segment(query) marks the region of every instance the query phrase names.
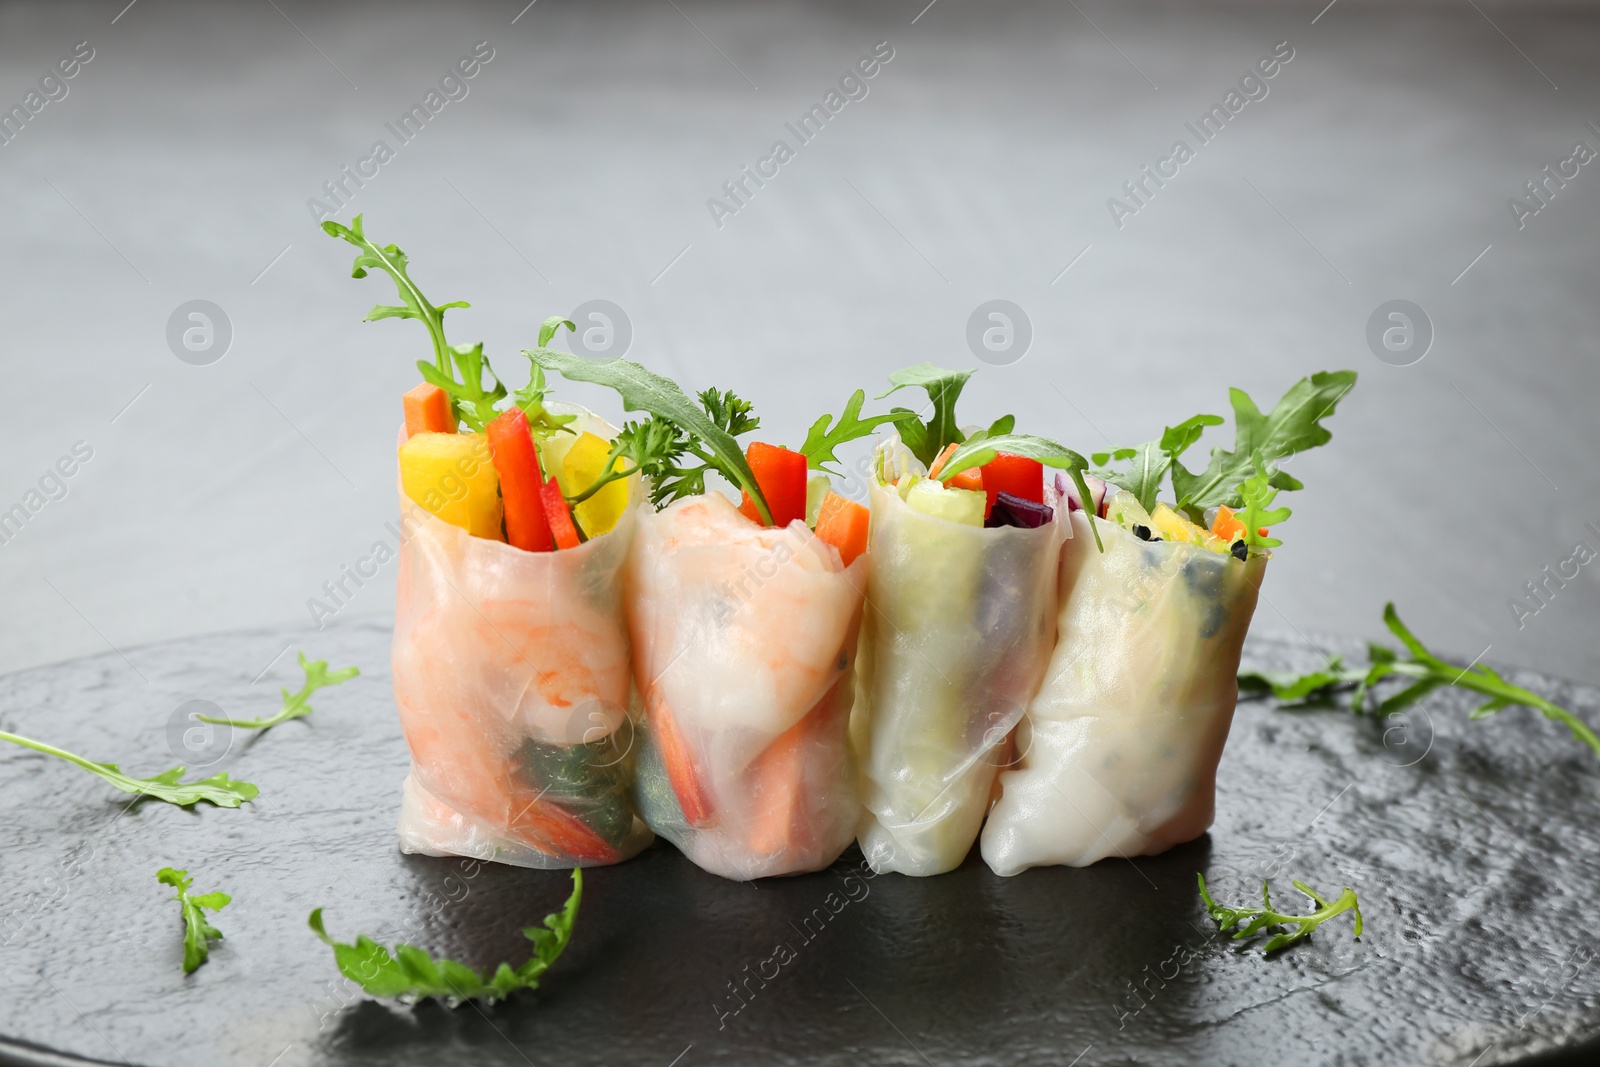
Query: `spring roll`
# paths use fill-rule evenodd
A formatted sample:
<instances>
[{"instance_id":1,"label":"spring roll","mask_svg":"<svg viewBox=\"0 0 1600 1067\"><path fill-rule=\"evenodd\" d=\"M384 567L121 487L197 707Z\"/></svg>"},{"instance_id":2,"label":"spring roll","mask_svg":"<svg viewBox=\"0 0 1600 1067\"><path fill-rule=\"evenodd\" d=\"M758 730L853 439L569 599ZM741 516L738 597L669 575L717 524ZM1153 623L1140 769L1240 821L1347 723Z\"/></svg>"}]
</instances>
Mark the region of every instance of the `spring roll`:
<instances>
[{"instance_id":1,"label":"spring roll","mask_svg":"<svg viewBox=\"0 0 1600 1067\"><path fill-rule=\"evenodd\" d=\"M1202 835L1213 821L1216 769L1228 735L1237 695L1236 673L1268 557L1251 553L1246 559L1181 540L1140 536L1125 525L1073 510L1070 539L1064 545L1059 594L1059 638L1044 681L1018 731L1019 764L1000 775L1000 793L982 833L981 855L997 875L1009 876L1038 865L1086 866L1109 856L1153 855ZM1097 550L1089 522L1096 523L1104 551Z\"/></svg>"},{"instance_id":2,"label":"spring roll","mask_svg":"<svg viewBox=\"0 0 1600 1067\"><path fill-rule=\"evenodd\" d=\"M1058 521L1030 529L1006 526L988 529L936 513L963 499L925 479L925 467L893 436L878 448L869 494L872 517L869 553L873 560L863 629L861 694L851 727L861 753L864 809L857 837L872 869L923 876L959 867L977 837L998 770L1009 759L1011 734L1040 682L1055 639L1055 594L1062 530ZM972 497L981 524L984 493Z\"/></svg>"},{"instance_id":3,"label":"spring roll","mask_svg":"<svg viewBox=\"0 0 1600 1067\"><path fill-rule=\"evenodd\" d=\"M627 715L631 662L621 582L636 524L636 508L625 507L614 528L560 551L527 551L442 520L401 492L408 534L402 541L393 651L394 692L411 758L398 826L403 851L431 855L462 855L540 869L614 863L634 855L653 839L631 801L632 763ZM591 434L608 441L617 431L579 407L551 403L550 411L578 416L562 445ZM466 501L481 467L458 472ZM548 466L562 471L560 449L545 453ZM638 478L629 487L636 501Z\"/></svg>"},{"instance_id":4,"label":"spring roll","mask_svg":"<svg viewBox=\"0 0 1600 1067\"><path fill-rule=\"evenodd\" d=\"M629 624L633 642L639 726L637 795L648 825L706 871L737 880L820 870L833 863L853 838L859 806L847 732L867 561L864 556L845 566L838 551L818 538L801 518L779 527L754 523L721 494L712 492L677 500L660 512L640 511L630 569Z\"/></svg>"}]
</instances>

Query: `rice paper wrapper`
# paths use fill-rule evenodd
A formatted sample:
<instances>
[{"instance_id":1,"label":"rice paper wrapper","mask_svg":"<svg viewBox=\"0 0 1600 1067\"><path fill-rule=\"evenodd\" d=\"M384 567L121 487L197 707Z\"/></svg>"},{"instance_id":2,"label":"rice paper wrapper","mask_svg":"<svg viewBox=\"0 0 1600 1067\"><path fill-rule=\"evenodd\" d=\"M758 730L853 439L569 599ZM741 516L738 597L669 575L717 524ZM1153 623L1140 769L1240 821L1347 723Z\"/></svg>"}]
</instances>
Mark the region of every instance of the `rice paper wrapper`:
<instances>
[{"instance_id":1,"label":"rice paper wrapper","mask_svg":"<svg viewBox=\"0 0 1600 1067\"><path fill-rule=\"evenodd\" d=\"M1143 541L1114 523L1096 518L1105 552L1098 552L1084 512L1072 512L1073 536L1063 551L1058 641L1043 684L1018 731L1019 766L1000 775L1001 792L982 834L982 856L998 875L1011 875L1037 865L1086 866L1109 856L1153 855L1205 833L1214 816L1216 770L1227 738L1237 698L1237 668L1268 560L1264 555L1241 561L1187 544Z\"/></svg>"},{"instance_id":2,"label":"rice paper wrapper","mask_svg":"<svg viewBox=\"0 0 1600 1067\"><path fill-rule=\"evenodd\" d=\"M631 802L632 764L627 714L630 657L623 598L623 574L638 515L631 507L614 529L573 549L534 553L482 538L438 519L401 493L402 533L392 658L394 694L413 763L404 784L398 829L402 851L430 855L458 855L540 869L616 863L641 851L653 838ZM578 407L551 404L558 413L579 413L575 428L610 437L616 431Z\"/></svg>"},{"instance_id":3,"label":"rice paper wrapper","mask_svg":"<svg viewBox=\"0 0 1600 1067\"><path fill-rule=\"evenodd\" d=\"M860 806L847 734L867 559L843 566L838 554L798 521L783 529L758 526L742 516L726 498L715 492L674 502L658 514L641 509L630 569L629 617L638 701L638 801L648 825L706 871L737 880L814 871L828 867L853 839Z\"/></svg>"},{"instance_id":4,"label":"rice paper wrapper","mask_svg":"<svg viewBox=\"0 0 1600 1067\"><path fill-rule=\"evenodd\" d=\"M861 693L852 727L862 759L863 814L857 837L872 869L924 876L952 870L963 862L978 835L998 770L1010 760L1012 733L1040 682L1055 639L1057 569L1063 530L1059 521L1031 530L1008 527L983 529L920 513L902 501L894 486L874 482L869 492L872 515L869 551L872 560L862 641Z\"/></svg>"}]
</instances>

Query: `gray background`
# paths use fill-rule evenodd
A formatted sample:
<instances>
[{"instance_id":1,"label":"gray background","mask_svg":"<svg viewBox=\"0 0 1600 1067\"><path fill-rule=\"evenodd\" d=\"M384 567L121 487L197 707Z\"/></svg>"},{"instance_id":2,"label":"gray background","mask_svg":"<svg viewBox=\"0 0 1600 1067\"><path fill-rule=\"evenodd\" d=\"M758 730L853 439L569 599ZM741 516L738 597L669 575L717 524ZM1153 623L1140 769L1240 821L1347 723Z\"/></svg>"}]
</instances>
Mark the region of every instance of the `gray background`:
<instances>
[{"instance_id":1,"label":"gray background","mask_svg":"<svg viewBox=\"0 0 1600 1067\"><path fill-rule=\"evenodd\" d=\"M429 349L417 323L359 321L370 305L394 299L387 280L350 281L351 250L317 231L305 201L369 146L479 40L496 50L492 62L337 215L365 212L373 236L402 244L431 299L473 301L448 319L453 341L481 340L513 385L539 319L597 297L616 301L632 317L634 356L696 388L716 383L755 399L769 438L796 444L813 418L908 362L971 366L965 322L980 301L1005 297L1026 309L1036 336L1023 360L980 371L962 405L969 422L1013 410L1022 426L1088 450L1137 442L1195 411L1227 412L1227 386L1245 386L1265 405L1305 372L1353 366L1363 377L1334 420L1334 444L1294 463L1304 481L1256 621L1262 631L1376 634L1386 598L1438 649L1600 681L1593 566L1520 629L1506 602L1600 522L1590 409L1595 392L1596 163L1519 231L1506 200L1581 139L1600 148L1596 17L1587 11L1447 3L1395 10L1345 1L1236 6L906 2L745 4L660 0L627 5L206 3L115 2L0 6L0 103L10 106L82 39L96 57L0 156L4 401L0 423L0 510L16 502L79 439L95 456L11 543L0 546L0 671L117 648L136 671L147 642L238 627L303 622L315 655L306 600L382 538L395 510L393 445L400 398ZM720 230L705 203L881 40L896 54L857 101ZM1296 56L1229 127L1119 231L1105 202L1283 40ZM1401 369L1379 362L1364 341L1372 309L1395 297L1422 304L1438 335L1425 360ZM210 367L180 363L164 339L169 314L196 297L223 306L235 332L230 352ZM356 595L346 613L383 615L392 605L393 565ZM561 394L617 415L613 397L564 385ZM127 673L130 715L147 703Z\"/></svg>"}]
</instances>

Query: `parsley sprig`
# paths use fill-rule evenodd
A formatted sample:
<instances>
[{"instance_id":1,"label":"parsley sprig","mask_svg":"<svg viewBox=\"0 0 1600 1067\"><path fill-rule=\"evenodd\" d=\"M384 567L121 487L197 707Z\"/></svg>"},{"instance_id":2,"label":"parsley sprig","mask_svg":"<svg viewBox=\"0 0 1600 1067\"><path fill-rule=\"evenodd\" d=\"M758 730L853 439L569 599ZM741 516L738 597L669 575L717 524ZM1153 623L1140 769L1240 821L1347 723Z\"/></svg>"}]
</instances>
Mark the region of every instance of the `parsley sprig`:
<instances>
[{"instance_id":1,"label":"parsley sprig","mask_svg":"<svg viewBox=\"0 0 1600 1067\"><path fill-rule=\"evenodd\" d=\"M332 948L339 970L371 996L412 1002L433 996L453 1006L472 999L491 1004L519 989L532 989L569 944L582 895L581 869L572 871L573 889L561 912L545 916L544 927L527 927L522 932L533 944L534 955L517 969L504 962L489 976L450 959L435 959L419 947L401 943L392 951L361 934L353 945L336 942L324 929L321 907L311 913L308 923L319 939Z\"/></svg>"},{"instance_id":2,"label":"parsley sprig","mask_svg":"<svg viewBox=\"0 0 1600 1067\"><path fill-rule=\"evenodd\" d=\"M231 780L225 772L199 781L186 783L181 781L186 768L178 766L149 778L133 778L123 773L116 763L99 763L43 742L0 730L0 741L10 742L72 763L98 776L116 788L126 793L147 796L182 807L189 807L203 800L221 807L236 808L259 795L258 787L248 782Z\"/></svg>"},{"instance_id":3,"label":"parsley sprig","mask_svg":"<svg viewBox=\"0 0 1600 1067\"><path fill-rule=\"evenodd\" d=\"M1406 655L1381 644L1369 643L1367 668L1346 666L1341 656L1332 656L1324 667L1308 673L1246 671L1238 674L1241 687L1268 691L1284 702L1304 702L1332 689L1354 686L1350 707L1356 714L1393 715L1401 712L1440 687L1451 686L1474 692L1488 698L1468 716L1474 721L1510 707L1529 707L1566 726L1576 738L1600 756L1600 735L1574 713L1525 688L1513 685L1487 664L1473 663L1464 667L1448 662L1429 651L1401 620L1391 601L1385 607L1383 618L1388 629L1400 640ZM1392 675L1410 680L1406 687L1371 706L1367 696L1378 682Z\"/></svg>"},{"instance_id":4,"label":"parsley sprig","mask_svg":"<svg viewBox=\"0 0 1600 1067\"><path fill-rule=\"evenodd\" d=\"M319 689L339 685L359 675L359 669L353 666L330 672L327 660L309 661L304 652L300 651L297 658L305 676L304 684L298 692L292 694L286 687L282 687L282 708L273 716L250 719L234 719L201 715L196 717L199 721L246 729L267 730L284 722L309 715L314 709L309 702L311 695Z\"/></svg>"},{"instance_id":5,"label":"parsley sprig","mask_svg":"<svg viewBox=\"0 0 1600 1067\"><path fill-rule=\"evenodd\" d=\"M204 911L218 912L231 902L231 896L223 891L190 896L188 891L193 882L187 870L164 867L157 874L158 881L177 890L176 895L171 899L180 903L185 926L183 971L189 975L208 959L209 951L208 939L222 939L224 935L207 920Z\"/></svg>"},{"instance_id":6,"label":"parsley sprig","mask_svg":"<svg viewBox=\"0 0 1600 1067\"><path fill-rule=\"evenodd\" d=\"M1319 925L1346 911L1354 913L1353 935L1358 939L1364 929L1356 893L1351 887L1344 887L1339 897L1332 901L1327 900L1300 880L1293 880L1293 886L1322 907L1308 915L1296 915L1277 911L1271 904L1267 880L1262 883L1263 907L1234 909L1217 904L1210 896L1203 875L1197 874L1200 894L1209 914L1223 934L1233 930L1233 939L1238 940L1254 936L1272 927L1291 926L1293 931L1279 930L1263 945L1263 955L1269 954L1305 938Z\"/></svg>"}]
</instances>

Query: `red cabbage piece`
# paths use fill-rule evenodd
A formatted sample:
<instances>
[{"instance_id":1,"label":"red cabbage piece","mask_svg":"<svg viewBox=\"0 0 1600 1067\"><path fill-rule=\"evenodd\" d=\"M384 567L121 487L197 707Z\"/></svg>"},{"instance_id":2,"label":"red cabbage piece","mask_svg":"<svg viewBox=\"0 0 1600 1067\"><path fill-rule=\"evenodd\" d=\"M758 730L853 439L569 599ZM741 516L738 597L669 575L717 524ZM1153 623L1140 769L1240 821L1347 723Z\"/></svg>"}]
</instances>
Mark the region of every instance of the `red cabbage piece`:
<instances>
[{"instance_id":1,"label":"red cabbage piece","mask_svg":"<svg viewBox=\"0 0 1600 1067\"><path fill-rule=\"evenodd\" d=\"M998 495L989 515L984 524L987 529L1007 526L1028 529L1038 528L1052 522L1055 512L1052 507L1025 499L1002 490Z\"/></svg>"}]
</instances>

